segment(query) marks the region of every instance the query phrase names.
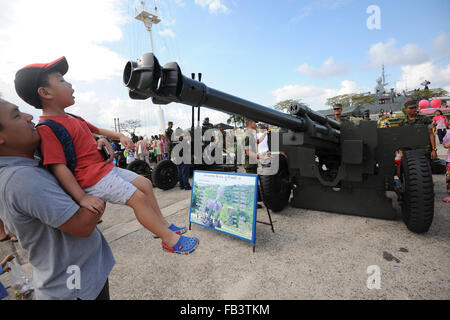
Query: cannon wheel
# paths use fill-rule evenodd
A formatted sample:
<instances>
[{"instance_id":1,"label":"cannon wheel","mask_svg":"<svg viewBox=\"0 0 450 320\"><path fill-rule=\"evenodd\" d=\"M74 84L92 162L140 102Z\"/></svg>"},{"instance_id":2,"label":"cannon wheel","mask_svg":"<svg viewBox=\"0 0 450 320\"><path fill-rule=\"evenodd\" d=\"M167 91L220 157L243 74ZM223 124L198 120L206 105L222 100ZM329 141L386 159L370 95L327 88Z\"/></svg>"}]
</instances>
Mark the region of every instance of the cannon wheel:
<instances>
[{"instance_id":1,"label":"cannon wheel","mask_svg":"<svg viewBox=\"0 0 450 320\"><path fill-rule=\"evenodd\" d=\"M128 170L132 171L139 175L141 175L145 177L150 180L152 179L152 170L150 166L144 161L140 160L136 160L132 162L127 166L127 170Z\"/></svg>"},{"instance_id":2,"label":"cannon wheel","mask_svg":"<svg viewBox=\"0 0 450 320\"><path fill-rule=\"evenodd\" d=\"M172 161L168 160L164 160L159 162L153 170L152 177L152 181L153 185L163 190L168 190L173 188L177 184L178 180L178 173L176 165Z\"/></svg>"},{"instance_id":3,"label":"cannon wheel","mask_svg":"<svg viewBox=\"0 0 450 320\"><path fill-rule=\"evenodd\" d=\"M428 231L432 223L434 214L434 193L431 169L428 161L423 153L415 151L406 151L403 156L401 165L402 169L401 177L403 194L402 209L402 217L408 229L415 233L424 233Z\"/></svg>"},{"instance_id":4,"label":"cannon wheel","mask_svg":"<svg viewBox=\"0 0 450 320\"><path fill-rule=\"evenodd\" d=\"M274 212L278 212L285 208L289 201L291 193L291 186L289 180L289 172L287 160L285 157L280 155L279 160L279 169L276 175L260 175L260 179L261 183L263 200L265 205Z\"/></svg>"}]
</instances>

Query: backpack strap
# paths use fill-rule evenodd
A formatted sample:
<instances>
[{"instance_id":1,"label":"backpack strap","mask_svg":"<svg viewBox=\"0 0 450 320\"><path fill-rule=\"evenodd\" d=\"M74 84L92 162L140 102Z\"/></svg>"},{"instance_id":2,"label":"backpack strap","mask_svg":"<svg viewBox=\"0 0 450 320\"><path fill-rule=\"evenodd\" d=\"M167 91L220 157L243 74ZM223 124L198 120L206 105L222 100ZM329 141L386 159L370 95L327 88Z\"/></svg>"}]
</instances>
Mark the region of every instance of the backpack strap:
<instances>
[{"instance_id":1,"label":"backpack strap","mask_svg":"<svg viewBox=\"0 0 450 320\"><path fill-rule=\"evenodd\" d=\"M85 120L80 117L73 114L69 113L66 112L66 114L71 116L81 121L86 122Z\"/></svg>"},{"instance_id":2,"label":"backpack strap","mask_svg":"<svg viewBox=\"0 0 450 320\"><path fill-rule=\"evenodd\" d=\"M76 160L76 156L75 149L72 138L69 133L64 126L55 121L49 119L45 119L37 124L36 127L44 125L50 128L53 132L60 142L64 152L67 164L67 166L71 171L74 175L77 161ZM43 156L42 152L39 147L38 153L43 161Z\"/></svg>"}]
</instances>

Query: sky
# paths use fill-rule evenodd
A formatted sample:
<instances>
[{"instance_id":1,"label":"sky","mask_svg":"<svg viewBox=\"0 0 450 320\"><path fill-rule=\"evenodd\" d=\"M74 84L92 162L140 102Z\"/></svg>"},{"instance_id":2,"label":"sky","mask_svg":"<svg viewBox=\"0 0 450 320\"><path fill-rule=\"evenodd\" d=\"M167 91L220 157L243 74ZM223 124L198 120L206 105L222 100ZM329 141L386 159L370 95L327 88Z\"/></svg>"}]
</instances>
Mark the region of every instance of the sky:
<instances>
[{"instance_id":1,"label":"sky","mask_svg":"<svg viewBox=\"0 0 450 320\"><path fill-rule=\"evenodd\" d=\"M146 9L152 12L156 6L161 23L153 27L154 51L161 65L176 60L185 75L202 72L202 81L212 88L270 107L285 99L300 99L315 110L327 109L326 99L341 94L374 91L376 80L381 74L381 66L385 64L387 87L400 90L418 88L425 79L431 82L431 88L440 87L450 90L450 0L414 0L379 1L373 0L147 0ZM114 129L114 118L125 120L140 119L142 124L136 133L148 136L159 133L158 107L150 101L132 101L122 81L122 72L127 61L136 59L151 48L149 35L142 22L134 19L136 8L143 9L140 0L0 0L0 91L3 98L17 104L21 110L32 114L37 122L40 112L18 98L14 88L14 75L19 68L32 63L52 61L65 55L69 63L69 70L65 77L74 87L76 103L66 111L81 116L93 124L106 129ZM191 107L178 104L171 104L160 108L164 111L164 122L173 121L175 127L189 128L191 119ZM228 114L201 108L201 120L208 116L212 123L226 122Z\"/></svg>"}]
</instances>

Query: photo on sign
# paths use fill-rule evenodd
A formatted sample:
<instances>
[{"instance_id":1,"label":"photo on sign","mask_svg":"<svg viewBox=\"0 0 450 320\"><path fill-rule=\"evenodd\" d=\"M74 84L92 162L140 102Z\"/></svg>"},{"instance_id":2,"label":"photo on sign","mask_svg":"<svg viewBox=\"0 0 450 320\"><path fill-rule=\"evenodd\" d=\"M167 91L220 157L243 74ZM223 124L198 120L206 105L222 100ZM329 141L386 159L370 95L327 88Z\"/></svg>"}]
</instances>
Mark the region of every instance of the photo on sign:
<instances>
[{"instance_id":1,"label":"photo on sign","mask_svg":"<svg viewBox=\"0 0 450 320\"><path fill-rule=\"evenodd\" d=\"M254 242L255 225L256 221L257 181L257 175L252 175L228 173L222 173L198 171L194 171L193 184L191 199L190 222L249 241Z\"/></svg>"}]
</instances>

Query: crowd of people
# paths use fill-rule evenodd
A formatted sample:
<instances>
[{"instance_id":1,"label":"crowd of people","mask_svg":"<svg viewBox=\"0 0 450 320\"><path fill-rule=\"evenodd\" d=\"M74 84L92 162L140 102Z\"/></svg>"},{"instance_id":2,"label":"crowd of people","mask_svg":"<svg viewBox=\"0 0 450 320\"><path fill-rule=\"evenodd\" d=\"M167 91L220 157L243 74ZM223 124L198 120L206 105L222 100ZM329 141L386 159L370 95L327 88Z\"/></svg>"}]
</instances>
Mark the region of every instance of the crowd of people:
<instances>
[{"instance_id":1,"label":"crowd of people","mask_svg":"<svg viewBox=\"0 0 450 320\"><path fill-rule=\"evenodd\" d=\"M152 163L158 163L164 160L169 160L169 149L171 144L169 139L166 134L153 135L148 139L141 136L137 137L137 141L132 148L128 150L121 147L120 143L110 142L115 154L114 164L119 167L124 167L136 160L146 161L149 165Z\"/></svg>"}]
</instances>

